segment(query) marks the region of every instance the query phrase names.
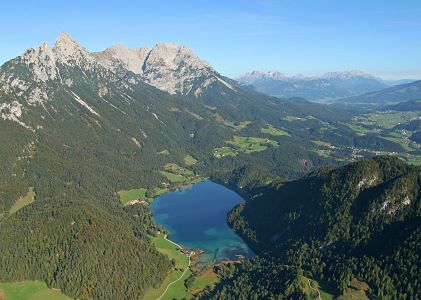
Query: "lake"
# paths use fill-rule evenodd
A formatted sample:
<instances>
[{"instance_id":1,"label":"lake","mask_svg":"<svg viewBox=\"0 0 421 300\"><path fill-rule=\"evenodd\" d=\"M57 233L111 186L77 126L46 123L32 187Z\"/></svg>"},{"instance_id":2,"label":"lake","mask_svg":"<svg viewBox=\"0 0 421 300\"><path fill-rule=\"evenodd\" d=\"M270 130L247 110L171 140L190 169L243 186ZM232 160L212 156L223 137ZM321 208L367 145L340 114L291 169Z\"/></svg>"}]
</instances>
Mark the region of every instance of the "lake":
<instances>
[{"instance_id":1,"label":"lake","mask_svg":"<svg viewBox=\"0 0 421 300\"><path fill-rule=\"evenodd\" d=\"M223 186L210 181L203 181L163 195L157 198L150 206L156 223L164 227L170 232L169 238L175 242L183 245L189 248L199 248L204 251L198 264L199 267L211 263L225 260L236 259L236 255L242 255L246 257L251 257L253 253L239 236L235 234L227 224L227 213L235 206L243 201L239 195Z\"/></svg>"}]
</instances>

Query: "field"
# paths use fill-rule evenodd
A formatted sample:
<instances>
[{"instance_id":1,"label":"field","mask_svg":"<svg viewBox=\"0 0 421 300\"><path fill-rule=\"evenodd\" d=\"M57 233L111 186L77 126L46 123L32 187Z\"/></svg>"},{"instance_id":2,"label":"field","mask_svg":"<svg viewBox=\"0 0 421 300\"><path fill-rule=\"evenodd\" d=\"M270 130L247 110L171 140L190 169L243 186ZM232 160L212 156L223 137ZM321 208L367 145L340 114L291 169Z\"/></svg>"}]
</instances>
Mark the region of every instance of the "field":
<instances>
[{"instance_id":1,"label":"field","mask_svg":"<svg viewBox=\"0 0 421 300\"><path fill-rule=\"evenodd\" d=\"M252 121L233 122L228 120L225 120L222 116L217 113L215 115L215 120L219 123L235 131L240 131L245 128L252 123L250 122Z\"/></svg>"},{"instance_id":2,"label":"field","mask_svg":"<svg viewBox=\"0 0 421 300\"><path fill-rule=\"evenodd\" d=\"M182 175L178 174L176 174L169 172L165 171L161 171L161 174L167 178L171 183L182 183L186 182L187 179Z\"/></svg>"},{"instance_id":3,"label":"field","mask_svg":"<svg viewBox=\"0 0 421 300\"><path fill-rule=\"evenodd\" d=\"M299 282L299 284L304 293L306 294L309 299L317 299L318 295L317 291L313 289L318 289L320 292L321 298L324 300L332 300L334 299L334 295L330 292L327 291L327 286L323 285L316 281L317 280L310 279L311 285L312 288L310 288L308 280L309 279L301 275Z\"/></svg>"},{"instance_id":4,"label":"field","mask_svg":"<svg viewBox=\"0 0 421 300\"><path fill-rule=\"evenodd\" d=\"M203 177L197 176L194 175L193 171L186 168L182 167L175 163L167 163L164 167L160 172L171 184L163 183L164 187L142 188L144 187L128 190L123 190L118 192L119 198L122 205L127 205L131 201L137 199L143 200L151 203L154 197L161 195L182 184L192 183L197 182L203 180ZM185 159L186 163L192 164L198 162L194 158L188 155Z\"/></svg>"},{"instance_id":5,"label":"field","mask_svg":"<svg viewBox=\"0 0 421 300\"><path fill-rule=\"evenodd\" d=\"M182 167L177 164L173 163L169 163L164 166L164 170L171 173L180 175L188 177L191 176L193 176L193 172L192 171Z\"/></svg>"},{"instance_id":6,"label":"field","mask_svg":"<svg viewBox=\"0 0 421 300\"><path fill-rule=\"evenodd\" d=\"M161 195L168 192L169 191L171 190L167 188L162 188L156 187L152 190L154 191L154 195L157 196Z\"/></svg>"},{"instance_id":7,"label":"field","mask_svg":"<svg viewBox=\"0 0 421 300\"><path fill-rule=\"evenodd\" d=\"M13 214L14 213L20 209L30 204L34 201L35 197L35 192L33 191L33 187L29 187L29 189L26 195L22 197L19 198L13 205L10 209L9 211L9 215Z\"/></svg>"},{"instance_id":8,"label":"field","mask_svg":"<svg viewBox=\"0 0 421 300\"><path fill-rule=\"evenodd\" d=\"M216 158L220 158L228 156L234 157L238 155L237 151L235 149L228 147L221 147L219 148L215 148L213 151L213 153Z\"/></svg>"},{"instance_id":9,"label":"field","mask_svg":"<svg viewBox=\"0 0 421 300\"><path fill-rule=\"evenodd\" d=\"M274 136L286 136L290 137L291 136L287 131L280 129L276 128L269 124L266 128L262 128L261 131L264 134L268 134Z\"/></svg>"},{"instance_id":10,"label":"field","mask_svg":"<svg viewBox=\"0 0 421 300\"><path fill-rule=\"evenodd\" d=\"M39 281L20 281L22 282L4 283L0 283L0 299L3 300L70 300L71 298L63 294L57 290L53 290L48 288L45 282Z\"/></svg>"},{"instance_id":11,"label":"field","mask_svg":"<svg viewBox=\"0 0 421 300\"><path fill-rule=\"evenodd\" d=\"M189 294L193 295L209 287L212 289L216 284L219 280L219 278L217 274L213 271L212 267L209 267L204 270L200 272L194 280L192 284L189 288Z\"/></svg>"},{"instance_id":12,"label":"field","mask_svg":"<svg viewBox=\"0 0 421 300\"><path fill-rule=\"evenodd\" d=\"M170 154L169 150L165 149L159 152L158 153L158 154L165 155L169 155Z\"/></svg>"},{"instance_id":13,"label":"field","mask_svg":"<svg viewBox=\"0 0 421 300\"><path fill-rule=\"evenodd\" d=\"M263 151L267 149L269 145L276 147L279 144L275 141L267 139L255 137L246 137L234 136L232 140L225 142L231 146L227 147L214 148L213 153L216 158L220 158L228 156L234 157L238 155L238 152L242 152L248 154L250 153Z\"/></svg>"},{"instance_id":14,"label":"field","mask_svg":"<svg viewBox=\"0 0 421 300\"><path fill-rule=\"evenodd\" d=\"M401 137L391 136L379 136L382 138L386 140L391 141L400 145L406 151L411 151L413 150L408 144L405 139L406 138Z\"/></svg>"},{"instance_id":15,"label":"field","mask_svg":"<svg viewBox=\"0 0 421 300\"><path fill-rule=\"evenodd\" d=\"M366 292L369 288L369 287L366 283L355 278L353 278L350 284L346 289L345 294L341 296L337 299L344 300L351 300L356 299L363 300L367 300L369 299L366 294Z\"/></svg>"},{"instance_id":16,"label":"field","mask_svg":"<svg viewBox=\"0 0 421 300\"><path fill-rule=\"evenodd\" d=\"M382 112L374 113L366 115L367 119L376 125L388 129L392 128L397 125L407 123L416 118L420 116L421 111L407 111L403 112L399 111L390 111L386 112Z\"/></svg>"},{"instance_id":17,"label":"field","mask_svg":"<svg viewBox=\"0 0 421 300\"><path fill-rule=\"evenodd\" d=\"M331 145L330 143L319 140L313 140L312 142L317 145L320 146L326 147L330 147Z\"/></svg>"},{"instance_id":18,"label":"field","mask_svg":"<svg viewBox=\"0 0 421 300\"><path fill-rule=\"evenodd\" d=\"M194 175L192 171L182 167L177 164L173 163L169 163L164 166L164 170L160 173L164 176L172 183L183 183L190 182Z\"/></svg>"},{"instance_id":19,"label":"field","mask_svg":"<svg viewBox=\"0 0 421 300\"><path fill-rule=\"evenodd\" d=\"M162 253L168 256L169 259L174 259L175 263L175 267L167 276L164 281L159 288L155 289L148 289L144 297L145 300L149 300L156 299L164 292L169 283L179 278L188 265L188 258L178 250L177 246L168 241L164 239L164 234L158 234L157 236L152 238L154 244L157 250ZM190 270L184 274L183 278L172 285L161 299L163 300L180 299L184 298L188 295L187 289L184 284L185 279L187 279L192 274Z\"/></svg>"},{"instance_id":20,"label":"field","mask_svg":"<svg viewBox=\"0 0 421 300\"><path fill-rule=\"evenodd\" d=\"M330 158L331 156L329 151L320 149L316 149L315 152L321 157L326 158Z\"/></svg>"},{"instance_id":21,"label":"field","mask_svg":"<svg viewBox=\"0 0 421 300\"><path fill-rule=\"evenodd\" d=\"M310 115L309 116L301 117L291 116L289 115L284 117L281 119L289 122L300 121L305 121L309 120L316 119L316 118Z\"/></svg>"},{"instance_id":22,"label":"field","mask_svg":"<svg viewBox=\"0 0 421 300\"><path fill-rule=\"evenodd\" d=\"M363 135L367 135L369 133L377 133L380 131L372 128L367 128L358 124L352 123L347 123L343 125L345 125L347 126L357 134L363 136Z\"/></svg>"},{"instance_id":23,"label":"field","mask_svg":"<svg viewBox=\"0 0 421 300\"><path fill-rule=\"evenodd\" d=\"M421 166L421 157L417 156L419 157L414 157L407 160L408 163L414 165Z\"/></svg>"},{"instance_id":24,"label":"field","mask_svg":"<svg viewBox=\"0 0 421 300\"><path fill-rule=\"evenodd\" d=\"M269 145L274 146L278 146L278 143L275 141L267 139L255 137L246 137L234 136L232 140L231 141L227 141L226 143L232 146L237 149L237 150L248 154L250 153L262 151L266 150Z\"/></svg>"},{"instance_id":25,"label":"field","mask_svg":"<svg viewBox=\"0 0 421 300\"><path fill-rule=\"evenodd\" d=\"M190 155L186 155L188 156L185 156L184 161L185 165L190 166L191 166L197 163L197 160Z\"/></svg>"},{"instance_id":26,"label":"field","mask_svg":"<svg viewBox=\"0 0 421 300\"><path fill-rule=\"evenodd\" d=\"M146 193L147 193L147 189L143 188L137 188L139 189L124 190L119 192L120 202L124 205L131 201L136 199L147 200Z\"/></svg>"}]
</instances>

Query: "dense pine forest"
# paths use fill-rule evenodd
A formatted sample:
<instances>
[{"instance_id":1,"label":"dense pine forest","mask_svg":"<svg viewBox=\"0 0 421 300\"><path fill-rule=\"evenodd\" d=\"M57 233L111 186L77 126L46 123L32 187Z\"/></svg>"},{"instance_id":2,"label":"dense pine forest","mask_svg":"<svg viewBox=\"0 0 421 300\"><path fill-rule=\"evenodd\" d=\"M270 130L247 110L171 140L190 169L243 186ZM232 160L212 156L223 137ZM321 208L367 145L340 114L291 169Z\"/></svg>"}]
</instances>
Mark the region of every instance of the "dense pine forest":
<instances>
[{"instance_id":1,"label":"dense pine forest","mask_svg":"<svg viewBox=\"0 0 421 300\"><path fill-rule=\"evenodd\" d=\"M421 168L407 165L398 159L389 157L376 157L376 158L353 163L337 169L325 168L313 172L301 179L278 184L263 190L261 194L248 202L233 209L229 216L229 223L257 252L258 256L247 263L236 268L223 268L221 272L222 282L208 297L217 299L226 295L232 298L247 299L246 295L253 295L252 290L269 298L302 298L294 288L302 275L328 283L334 295L345 293L354 277L369 284L368 297L376 299L419 299L421 287L420 256ZM277 290L278 285L288 281L290 289ZM267 264L278 266L266 269Z\"/></svg>"}]
</instances>

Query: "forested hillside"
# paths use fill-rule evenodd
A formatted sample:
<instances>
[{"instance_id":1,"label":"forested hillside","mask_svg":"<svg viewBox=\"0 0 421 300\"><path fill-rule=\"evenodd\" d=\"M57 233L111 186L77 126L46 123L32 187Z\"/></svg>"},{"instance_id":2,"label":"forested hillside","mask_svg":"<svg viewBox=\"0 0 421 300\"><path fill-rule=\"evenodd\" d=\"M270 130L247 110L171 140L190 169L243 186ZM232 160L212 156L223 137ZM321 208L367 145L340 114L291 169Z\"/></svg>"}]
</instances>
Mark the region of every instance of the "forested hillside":
<instances>
[{"instance_id":1,"label":"forested hillside","mask_svg":"<svg viewBox=\"0 0 421 300\"><path fill-rule=\"evenodd\" d=\"M35 49L31 49L0 67L0 136L2 143L0 150L0 246L1 254L0 281L41 280L73 297L101 299L108 298L141 297L146 289L159 285L171 266L170 261L155 250L148 236L154 234L155 226L147 209L123 206L118 197L119 191L142 188L149 198L191 180L208 177L247 192L284 180L298 177L327 163L341 165L348 159L356 146L375 151L406 151L401 145L373 134L362 135L347 124L351 117L348 112L308 102L302 99L278 99L251 91L216 73L211 74L218 79L198 96L171 95L144 83L141 77L129 71L115 72L98 63L90 53L66 34L62 34L51 49L46 43ZM249 239L256 247L262 241ZM186 164L186 157L194 160L194 164ZM199 78L197 84L202 84L207 78ZM180 169L188 178L176 173Z\"/></svg>"},{"instance_id":2,"label":"forested hillside","mask_svg":"<svg viewBox=\"0 0 421 300\"><path fill-rule=\"evenodd\" d=\"M1 257L0 281L41 280L73 297L102 299L107 298L141 297L145 290L160 283L171 266L167 258L157 252L147 236L154 233L154 223L150 218L148 210L122 207L117 193L122 190L141 187L150 190L177 186L163 169L170 163L185 166L185 156L192 155L199 163L190 167L193 177L198 174L235 182L241 180L246 185L259 185L279 176L296 176L324 161L299 142L306 137L272 136L262 133L262 129L272 120L276 125L283 121L279 117L294 114L298 109L294 105L243 91L211 107L211 99L188 99L171 95L145 84L134 74L128 73L121 77L97 63L90 54L67 35L62 34L52 49L46 44L31 50L1 66L0 118L2 145L0 149L0 221ZM231 141L237 157L216 158L213 153L217 147L226 146ZM310 106L308 112L331 119L329 108ZM272 175L270 170L276 167L284 167L284 172ZM256 177L254 165L261 165L260 172ZM292 151L301 155L292 160ZM242 141L249 139L253 141L250 145ZM214 99L224 97L214 93ZM310 161L306 166L301 160ZM340 113L337 118L345 118Z\"/></svg>"},{"instance_id":3,"label":"forested hillside","mask_svg":"<svg viewBox=\"0 0 421 300\"><path fill-rule=\"evenodd\" d=\"M240 299L244 290L257 290L266 286L274 286L287 280L292 283L298 280L300 275L327 282L335 288L334 294L338 295L345 293L353 277L366 282L370 285L369 298L384 299L416 299L420 297L421 283L420 263L421 203L421 168L409 166L394 157L377 157L376 158L353 163L337 169L322 168L301 179L280 184L263 190L261 194L248 202L235 208L229 215L229 223L253 248L260 256L246 265L240 267L224 278L235 285L223 285L216 289L212 297L224 295L237 295ZM254 285L245 278L254 276L253 269L258 268L263 274L267 272L260 261L265 259L277 259L278 270L268 277L266 283ZM268 290L275 297L282 296L284 292L272 288ZM286 274L296 274L291 278Z\"/></svg>"}]
</instances>

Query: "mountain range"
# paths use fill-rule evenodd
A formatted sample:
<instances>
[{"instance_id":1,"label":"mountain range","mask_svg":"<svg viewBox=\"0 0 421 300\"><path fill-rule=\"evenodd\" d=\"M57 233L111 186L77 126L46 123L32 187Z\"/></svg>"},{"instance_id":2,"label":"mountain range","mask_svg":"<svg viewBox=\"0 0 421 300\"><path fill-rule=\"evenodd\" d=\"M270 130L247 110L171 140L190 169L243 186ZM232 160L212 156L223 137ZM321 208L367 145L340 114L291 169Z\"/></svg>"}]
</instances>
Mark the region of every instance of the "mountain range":
<instances>
[{"instance_id":1,"label":"mountain range","mask_svg":"<svg viewBox=\"0 0 421 300\"><path fill-rule=\"evenodd\" d=\"M302 97L309 100L319 102L323 102L336 100L353 96L357 97L359 95L371 92L383 90L393 85L412 82L413 80L386 81L381 79L357 70L340 72L329 72L320 76L306 77L301 75L289 77L277 71L270 71L266 72L254 71L245 74L237 78L238 81L246 85L250 85L258 91L267 94L278 97Z\"/></svg>"},{"instance_id":2,"label":"mountain range","mask_svg":"<svg viewBox=\"0 0 421 300\"><path fill-rule=\"evenodd\" d=\"M372 155L368 150L406 152L400 144L372 133L363 135L348 125L353 115L346 110L310 102L301 98L281 99L262 94L220 74L186 47L172 44L159 44L151 48L130 49L120 45L93 54L79 44L67 33L62 33L52 47L45 43L7 62L0 67L0 169L0 282L40 280L76 299L141 299L148 289L159 287L168 273L174 266L167 256L160 254L149 239L158 230L146 205L123 206L119 198L120 191L142 188L150 199L162 191L179 187L181 175L169 173L168 165L177 166L194 179L207 177L248 195L273 196L274 203L282 192L279 184L302 176L326 164L341 165L359 148ZM379 174L388 173L387 179L375 181L381 193L385 185L400 178L411 183L417 170L396 161L384 161ZM240 226L241 207L231 213L230 224L260 253L264 235L256 231L256 240L249 239L248 230L255 230L251 218L247 226ZM271 287L269 265L283 270L284 266L271 260L280 258L273 256L260 260L250 261L250 270L243 271L233 266L231 274L252 274L260 263L266 268L264 279ZM310 188L317 186L327 175L334 182L347 168L300 181ZM315 219L298 218L301 208L294 205L290 215L281 220L270 217L276 229L287 221ZM332 213L348 216L349 201L338 207L333 204ZM332 234L347 232L347 216L345 225L331 228ZM323 240L337 242L344 236L330 235ZM295 278L297 269L287 268L288 277ZM307 190L296 188L302 203ZM288 279L281 284L287 293L290 287ZM198 163L186 164L186 156ZM326 155L333 149L337 149L336 156ZM260 206L256 204L256 212L261 216ZM394 200L387 209L396 207ZM333 74L322 80L333 80ZM314 207L313 197L309 207Z\"/></svg>"},{"instance_id":3,"label":"mountain range","mask_svg":"<svg viewBox=\"0 0 421 300\"><path fill-rule=\"evenodd\" d=\"M270 139L260 131L269 125L280 128L285 116L311 115L330 122L347 118L346 113L303 101L289 101L273 98L238 86L235 82L222 76L183 47L171 45L157 46L138 60L126 59L127 67L122 56L107 60L89 52L69 35L63 32L52 47L45 43L7 62L0 67L0 134L2 142L0 149L0 253L0 281L41 280L73 297L83 299L118 299L142 297L147 289L159 285L171 267L171 262L154 248L148 236L156 231L148 208L143 206L123 207L118 198L118 191L142 187L152 192L168 186L173 188L177 185L167 179L163 170L167 164L185 165L184 159L188 154L200 161L190 172L222 181L239 182L245 189L264 182L270 176L296 176L323 162L317 154L308 150L308 132L304 131L293 138L278 136ZM214 152L236 136L251 137L258 142L259 150L251 155L240 148L235 152L236 158L217 159ZM26 197L35 201L31 204L15 209L16 201ZM160 76L166 77L171 84L163 86ZM137 57L144 52L128 50ZM271 172L279 166L279 173Z\"/></svg>"},{"instance_id":4,"label":"mountain range","mask_svg":"<svg viewBox=\"0 0 421 300\"><path fill-rule=\"evenodd\" d=\"M414 82L403 84L398 85L381 90L367 93L360 95L338 100L338 102L349 104L387 104L401 102L412 101L421 99L421 81L414 81Z\"/></svg>"}]
</instances>

